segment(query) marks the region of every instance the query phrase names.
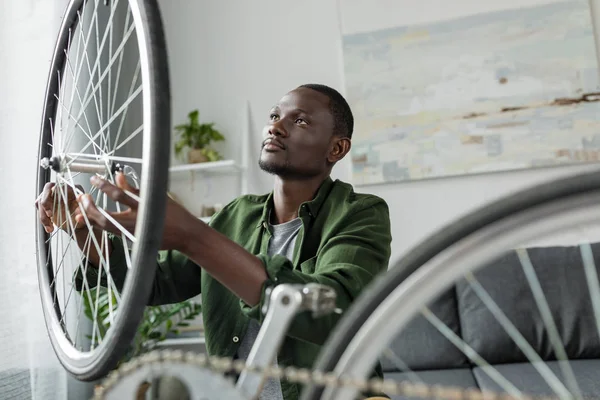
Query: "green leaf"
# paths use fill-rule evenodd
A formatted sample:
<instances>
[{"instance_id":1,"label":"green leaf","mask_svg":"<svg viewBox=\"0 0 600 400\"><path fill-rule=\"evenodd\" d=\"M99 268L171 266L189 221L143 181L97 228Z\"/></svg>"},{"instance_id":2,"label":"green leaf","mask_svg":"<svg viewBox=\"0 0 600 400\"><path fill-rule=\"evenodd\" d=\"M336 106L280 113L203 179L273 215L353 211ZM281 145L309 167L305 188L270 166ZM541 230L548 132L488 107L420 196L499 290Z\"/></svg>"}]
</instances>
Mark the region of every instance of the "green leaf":
<instances>
[{"instance_id":1,"label":"green leaf","mask_svg":"<svg viewBox=\"0 0 600 400\"><path fill-rule=\"evenodd\" d=\"M152 332L148 335L149 339L157 339L161 337L161 333L156 331Z\"/></svg>"}]
</instances>

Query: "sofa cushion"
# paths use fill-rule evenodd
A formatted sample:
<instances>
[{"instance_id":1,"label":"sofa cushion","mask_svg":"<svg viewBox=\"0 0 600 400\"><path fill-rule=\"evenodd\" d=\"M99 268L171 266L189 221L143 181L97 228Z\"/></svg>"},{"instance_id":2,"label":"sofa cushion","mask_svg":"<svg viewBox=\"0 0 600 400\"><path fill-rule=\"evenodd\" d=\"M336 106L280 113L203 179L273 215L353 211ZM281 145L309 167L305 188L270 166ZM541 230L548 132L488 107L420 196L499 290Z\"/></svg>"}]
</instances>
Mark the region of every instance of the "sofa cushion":
<instances>
[{"instance_id":1,"label":"sofa cushion","mask_svg":"<svg viewBox=\"0 0 600 400\"><path fill-rule=\"evenodd\" d=\"M498 372L518 389L526 394L535 395L555 395L555 393L538 372L531 363L519 363L517 364L507 364L494 366ZM573 360L569 362L572 369L581 393L584 397L593 398L597 397L600 392L600 360ZM495 382L480 368L476 367L473 371L476 381L482 391L492 391L497 393L506 392ZM551 370L561 381L568 389L564 376L561 372L561 368L558 361L550 361L546 363Z\"/></svg>"},{"instance_id":2,"label":"sofa cushion","mask_svg":"<svg viewBox=\"0 0 600 400\"><path fill-rule=\"evenodd\" d=\"M554 320L565 347L568 359L600 358L600 344L580 253L579 247L528 248L528 254L548 303ZM544 361L556 359L545 327L517 254L513 251L498 260L488 267L478 270L475 275L480 283L509 319ZM524 355L466 281L460 281L456 286L459 314L463 339L490 364L523 362L527 361ZM600 265L600 244L593 244L592 248L597 270Z\"/></svg>"},{"instance_id":3,"label":"sofa cushion","mask_svg":"<svg viewBox=\"0 0 600 400\"><path fill-rule=\"evenodd\" d=\"M406 326L395 339L390 348L394 355L392 357L382 355L381 360L384 371L402 372L408 368L412 370L423 370L449 368L455 368L469 365L467 358L435 328L424 318L419 315ZM456 298L454 288L444 293L430 304L430 310L448 326L455 334L460 335L460 324L458 319Z\"/></svg>"},{"instance_id":4,"label":"sofa cushion","mask_svg":"<svg viewBox=\"0 0 600 400\"><path fill-rule=\"evenodd\" d=\"M423 383L429 385L439 385L448 386L465 389L478 387L474 376L472 370L468 368L462 369L451 369L443 370L423 371L411 373L384 373L384 379L392 379L398 382ZM391 396L392 400L407 399L412 399L412 397L395 396ZM422 398L418 398L418 400L423 400Z\"/></svg>"}]
</instances>

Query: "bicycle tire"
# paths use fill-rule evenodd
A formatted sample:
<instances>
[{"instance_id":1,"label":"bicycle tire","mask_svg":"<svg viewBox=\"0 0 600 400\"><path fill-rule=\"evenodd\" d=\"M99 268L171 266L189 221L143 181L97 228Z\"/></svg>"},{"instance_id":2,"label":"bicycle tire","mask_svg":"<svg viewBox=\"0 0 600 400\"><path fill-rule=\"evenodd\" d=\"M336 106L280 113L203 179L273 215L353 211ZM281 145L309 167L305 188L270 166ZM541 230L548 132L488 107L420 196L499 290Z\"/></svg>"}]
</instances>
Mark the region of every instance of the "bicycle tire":
<instances>
[{"instance_id":1,"label":"bicycle tire","mask_svg":"<svg viewBox=\"0 0 600 400\"><path fill-rule=\"evenodd\" d=\"M384 300L403 282L424 264L446 249L468 236L492 224L517 213L576 196L580 196L592 193L600 188L600 171L595 171L540 184L520 191L497 200L451 222L423 240L395 263L393 267L379 275L357 299L336 326L326 342L314 366L315 371L330 372L334 370L351 340ZM306 387L302 395L302 400L316 400L322 397L325 388L312 385Z\"/></svg>"},{"instance_id":2,"label":"bicycle tire","mask_svg":"<svg viewBox=\"0 0 600 400\"><path fill-rule=\"evenodd\" d=\"M122 302L114 324L101 344L87 355L78 352L71 344L63 329L58 304L53 302L55 288L52 280L53 272L51 263L46 262L51 248L47 243L48 236L36 217L35 238L37 246L38 279L43 312L50 340L59 361L67 371L79 380L92 381L102 377L117 365L134 337L152 287L156 256L161 242L167 196L171 119L171 97L166 45L160 11L156 0L126 0L131 8L139 48L143 93L144 126L143 133L148 142L144 147L144 156L153 161L143 164L140 189L145 195L140 202L136 230L136 242L132 254L132 265L122 291ZM66 70L66 53L71 31L77 22L78 13L88 0L71 0L66 9L56 42L47 82L42 118L38 156L39 160L51 156L52 128L51 119L57 114L59 103L55 97L60 85L56 72ZM43 190L45 183L50 181L50 170L39 167L37 172L36 187L36 196Z\"/></svg>"}]
</instances>

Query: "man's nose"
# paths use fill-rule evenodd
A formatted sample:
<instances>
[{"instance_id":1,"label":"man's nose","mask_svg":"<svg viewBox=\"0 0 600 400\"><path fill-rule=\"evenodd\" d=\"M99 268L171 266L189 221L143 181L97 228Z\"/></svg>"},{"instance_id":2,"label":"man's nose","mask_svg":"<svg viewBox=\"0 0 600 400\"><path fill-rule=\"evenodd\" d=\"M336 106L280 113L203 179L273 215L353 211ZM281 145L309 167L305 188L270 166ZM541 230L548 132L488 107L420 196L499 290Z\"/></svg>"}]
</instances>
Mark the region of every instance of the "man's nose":
<instances>
[{"instance_id":1,"label":"man's nose","mask_svg":"<svg viewBox=\"0 0 600 400\"><path fill-rule=\"evenodd\" d=\"M287 136L287 132L283 126L282 127L282 122L280 119L279 121L273 122L269 128L268 133L273 136L281 136L285 137Z\"/></svg>"}]
</instances>

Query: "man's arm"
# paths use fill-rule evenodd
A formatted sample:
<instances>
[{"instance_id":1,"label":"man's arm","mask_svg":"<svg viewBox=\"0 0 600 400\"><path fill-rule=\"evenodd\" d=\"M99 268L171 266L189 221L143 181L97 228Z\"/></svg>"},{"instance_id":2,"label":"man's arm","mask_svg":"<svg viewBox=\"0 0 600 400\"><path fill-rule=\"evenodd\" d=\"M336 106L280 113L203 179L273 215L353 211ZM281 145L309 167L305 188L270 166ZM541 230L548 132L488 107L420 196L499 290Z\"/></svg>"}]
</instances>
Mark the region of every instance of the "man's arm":
<instances>
[{"instance_id":1,"label":"man's arm","mask_svg":"<svg viewBox=\"0 0 600 400\"><path fill-rule=\"evenodd\" d=\"M183 254L175 250L159 251L151 294L147 304L152 306L182 302L199 294L201 286L201 268ZM101 273L100 286L108 287L108 281L106 271L110 265L110 275L114 286L121 292L124 285L128 269L125 257L125 249L121 238L113 234L108 234L109 243L111 248L107 262L100 265L99 259L86 264L84 259L81 265L86 269L85 274L86 285L84 285L84 272L79 268L75 278L76 287L78 291L91 289L97 286L98 277Z\"/></svg>"}]
</instances>

